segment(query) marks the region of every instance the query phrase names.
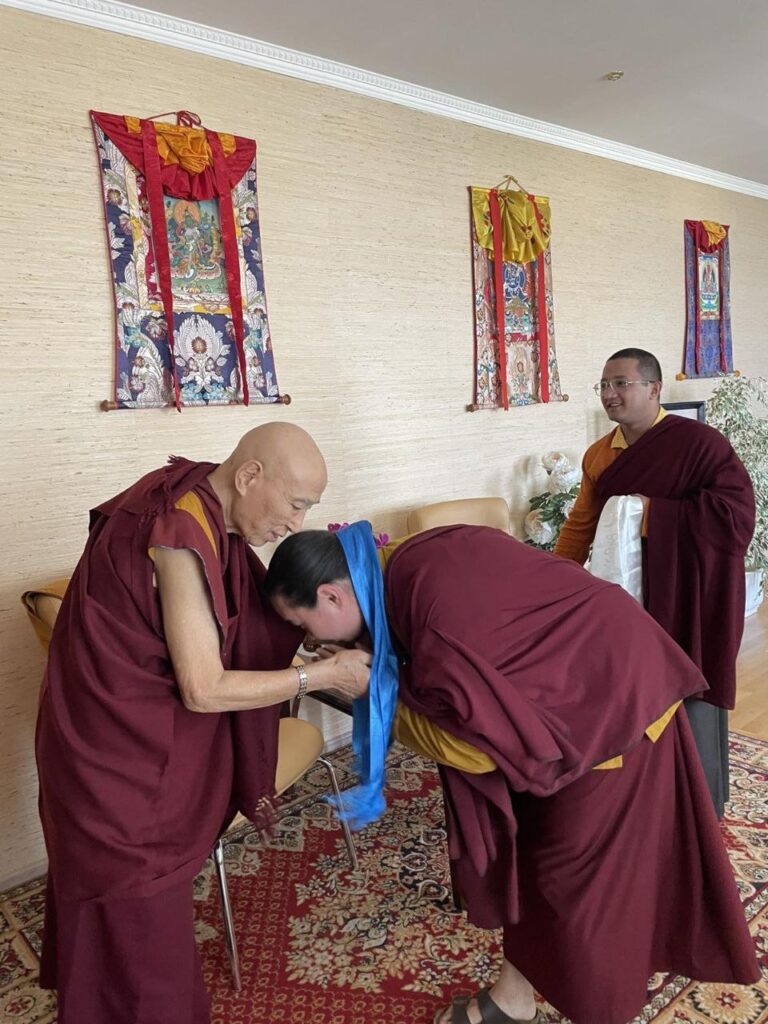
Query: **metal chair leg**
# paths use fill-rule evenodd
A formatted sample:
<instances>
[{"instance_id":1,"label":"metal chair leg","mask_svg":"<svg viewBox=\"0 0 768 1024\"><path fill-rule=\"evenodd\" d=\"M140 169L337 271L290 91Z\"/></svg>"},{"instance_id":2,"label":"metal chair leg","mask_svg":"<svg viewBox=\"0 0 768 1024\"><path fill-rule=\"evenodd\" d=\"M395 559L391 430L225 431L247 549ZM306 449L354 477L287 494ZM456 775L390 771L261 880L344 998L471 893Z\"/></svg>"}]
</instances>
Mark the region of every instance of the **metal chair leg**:
<instances>
[{"instance_id":1,"label":"metal chair leg","mask_svg":"<svg viewBox=\"0 0 768 1024\"><path fill-rule=\"evenodd\" d=\"M344 837L353 871L359 871L359 865L352 835L347 822L340 818L340 824L343 831ZM327 758L320 756L317 761L325 767L334 794L339 804L342 805L342 800L341 793L332 763Z\"/></svg>"},{"instance_id":2,"label":"metal chair leg","mask_svg":"<svg viewBox=\"0 0 768 1024\"><path fill-rule=\"evenodd\" d=\"M213 848L213 856L218 882L222 913L224 921L226 946L231 970L233 986L236 992L240 992L242 987L241 982L240 966L234 924L228 890L224 859L224 846L220 838Z\"/></svg>"}]
</instances>

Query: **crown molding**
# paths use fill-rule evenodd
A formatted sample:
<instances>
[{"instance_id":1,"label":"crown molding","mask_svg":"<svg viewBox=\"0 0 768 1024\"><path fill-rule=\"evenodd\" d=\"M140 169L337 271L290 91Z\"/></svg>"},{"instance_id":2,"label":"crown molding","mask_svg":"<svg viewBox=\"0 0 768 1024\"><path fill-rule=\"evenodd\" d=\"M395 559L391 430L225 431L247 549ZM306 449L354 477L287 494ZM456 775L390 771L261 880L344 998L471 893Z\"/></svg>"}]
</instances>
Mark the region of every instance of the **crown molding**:
<instances>
[{"instance_id":1,"label":"crown molding","mask_svg":"<svg viewBox=\"0 0 768 1024\"><path fill-rule=\"evenodd\" d=\"M110 0L0 0L1 5L175 47L318 84L326 85L497 131L628 164L763 199L768 199L768 185L742 178L631 146L566 128L350 66L270 44L259 40Z\"/></svg>"}]
</instances>

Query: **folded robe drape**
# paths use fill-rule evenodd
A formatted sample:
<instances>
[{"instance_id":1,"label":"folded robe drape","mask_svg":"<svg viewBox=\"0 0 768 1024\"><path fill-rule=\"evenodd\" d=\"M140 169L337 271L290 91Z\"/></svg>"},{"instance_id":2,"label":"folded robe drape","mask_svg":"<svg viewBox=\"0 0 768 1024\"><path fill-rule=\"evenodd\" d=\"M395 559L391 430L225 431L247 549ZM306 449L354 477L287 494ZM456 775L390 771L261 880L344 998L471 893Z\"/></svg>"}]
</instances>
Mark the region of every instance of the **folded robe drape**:
<instances>
[{"instance_id":1,"label":"folded robe drape","mask_svg":"<svg viewBox=\"0 0 768 1024\"><path fill-rule=\"evenodd\" d=\"M744 557L754 529L755 513L754 495L749 475L726 439L719 432L700 422L668 415L630 446L600 475L595 488L602 503L613 495L642 494L651 498L643 570L646 609L701 670L710 688L702 698L720 707L733 709L735 698L735 663L744 625L745 593Z\"/></svg>"},{"instance_id":2,"label":"folded robe drape","mask_svg":"<svg viewBox=\"0 0 768 1024\"><path fill-rule=\"evenodd\" d=\"M623 589L594 578L576 564L527 547L499 531L473 527L448 527L417 535L394 552L385 571L385 589L392 628L405 652L399 699L412 710L489 755L499 770L475 776L441 766L453 884L471 922L485 928L500 927L531 949L520 970L535 959L539 966L530 978L555 1005L579 1024L623 1024L641 1008L649 974L656 970L692 968L707 980L750 982L759 977L752 946L715 817L685 722L677 714L654 745L645 735L646 727L677 701L706 689L704 678L680 649ZM583 979L597 977L597 949L604 958L599 967L613 995L607 1001ZM625 936L636 930L632 945L644 949L644 957L633 960L611 936ZM683 886L672 902L659 887L667 872ZM624 914L623 898L650 908L638 921ZM622 753L625 767L609 772L590 769ZM693 933L685 910L705 907ZM549 905L549 916L533 919L537 900ZM600 929L601 943L593 943L593 930ZM675 828L686 838L672 841Z\"/></svg>"}]
</instances>

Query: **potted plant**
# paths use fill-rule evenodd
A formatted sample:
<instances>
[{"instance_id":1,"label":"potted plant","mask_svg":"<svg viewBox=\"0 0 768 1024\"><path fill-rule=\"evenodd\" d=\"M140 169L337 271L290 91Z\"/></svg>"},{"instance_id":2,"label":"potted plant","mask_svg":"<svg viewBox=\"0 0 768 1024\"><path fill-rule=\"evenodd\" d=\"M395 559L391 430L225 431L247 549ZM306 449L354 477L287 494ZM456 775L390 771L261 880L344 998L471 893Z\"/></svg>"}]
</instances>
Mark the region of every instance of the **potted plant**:
<instances>
[{"instance_id":1,"label":"potted plant","mask_svg":"<svg viewBox=\"0 0 768 1024\"><path fill-rule=\"evenodd\" d=\"M730 442L749 474L754 488L756 508L756 522L754 535L746 555L745 564L747 576L747 615L753 614L763 601L764 578L768 565L768 382L760 377L730 376L721 380L706 403L707 422L721 432Z\"/></svg>"},{"instance_id":2,"label":"potted plant","mask_svg":"<svg viewBox=\"0 0 768 1024\"><path fill-rule=\"evenodd\" d=\"M542 458L541 462L548 475L547 491L530 499L531 511L526 515L524 525L527 543L541 550L550 551L554 549L560 531L575 502L579 490L581 475L579 468L572 466L566 456L559 452L550 452Z\"/></svg>"}]
</instances>

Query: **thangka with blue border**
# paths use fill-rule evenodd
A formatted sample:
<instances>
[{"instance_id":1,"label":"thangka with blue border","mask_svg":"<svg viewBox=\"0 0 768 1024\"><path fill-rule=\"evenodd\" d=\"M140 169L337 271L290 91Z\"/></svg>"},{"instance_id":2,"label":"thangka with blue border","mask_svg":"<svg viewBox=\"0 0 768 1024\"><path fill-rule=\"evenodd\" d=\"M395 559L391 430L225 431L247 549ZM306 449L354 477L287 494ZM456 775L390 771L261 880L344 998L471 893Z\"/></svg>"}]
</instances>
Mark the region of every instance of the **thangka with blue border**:
<instances>
[{"instance_id":1,"label":"thangka with blue border","mask_svg":"<svg viewBox=\"0 0 768 1024\"><path fill-rule=\"evenodd\" d=\"M733 363L730 300L730 266L728 226L709 221L686 221L684 226L686 295L686 324L683 366L683 375L690 378L711 377L733 372Z\"/></svg>"},{"instance_id":2,"label":"thangka with blue border","mask_svg":"<svg viewBox=\"0 0 768 1024\"><path fill-rule=\"evenodd\" d=\"M90 111L98 155L115 309L115 371L114 400L117 408L147 408L282 402L278 387L266 306L257 195L256 144L254 140L207 131L195 115L180 111L174 124Z\"/></svg>"}]
</instances>

